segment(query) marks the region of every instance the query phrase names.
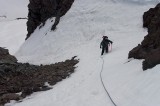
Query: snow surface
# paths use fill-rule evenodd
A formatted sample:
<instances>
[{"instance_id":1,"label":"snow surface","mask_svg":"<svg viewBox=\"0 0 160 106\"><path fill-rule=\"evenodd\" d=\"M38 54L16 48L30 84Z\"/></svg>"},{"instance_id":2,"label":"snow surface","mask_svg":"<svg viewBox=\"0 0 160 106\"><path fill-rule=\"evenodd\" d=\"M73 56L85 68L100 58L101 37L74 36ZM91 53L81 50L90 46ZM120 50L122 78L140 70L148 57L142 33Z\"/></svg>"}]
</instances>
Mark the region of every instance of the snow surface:
<instances>
[{"instance_id":1,"label":"snow surface","mask_svg":"<svg viewBox=\"0 0 160 106\"><path fill-rule=\"evenodd\" d=\"M159 83L160 77L160 65L146 71L142 71L142 60L132 60L127 63L128 52L142 41L147 32L146 30L142 28L142 18L143 12L148 10L150 8L155 6L155 0L131 0L126 2L126 0L86 0L88 1L80 0L76 0L70 10L61 20L56 30L57 31L50 31L54 18L48 20L43 28L37 28L30 38L25 42L23 44L18 51L14 47L23 42L12 42L14 36L6 36L16 31L19 27L15 28L10 31L7 29L0 30L1 34L0 35L4 41L9 40L6 42L2 42L2 44L9 48L10 47L20 62L27 62L35 64L46 64L55 63L76 56L81 61L76 65L77 67L75 73L70 77L55 85L51 90L43 92L37 92L23 100L23 102L17 103L14 101L10 101L12 102L5 105L8 106L113 106L101 83L100 76L100 72L102 68L102 60L100 55L101 53L100 44L103 35L107 35L113 42L112 49L109 53L102 56L104 60L104 65L102 75L104 83L115 103L119 106L160 106L160 87ZM26 32L23 21L17 21L11 22L4 23L4 27L8 28L8 26L21 24L22 29L19 35L23 36ZM16 36L17 40L22 40L23 39ZM9 45L9 41L13 43Z\"/></svg>"},{"instance_id":2,"label":"snow surface","mask_svg":"<svg viewBox=\"0 0 160 106\"><path fill-rule=\"evenodd\" d=\"M0 0L0 16L6 16L8 19L12 19L20 17L27 17L27 10L28 12L27 6L29 2L29 0Z\"/></svg>"},{"instance_id":3,"label":"snow surface","mask_svg":"<svg viewBox=\"0 0 160 106\"><path fill-rule=\"evenodd\" d=\"M22 18L27 17L28 11L27 6L29 2L29 0L0 0L0 46L3 47L7 47L5 48L9 49L10 53L13 54L16 52L25 40L24 40L27 33L26 22L28 20L14 20L17 18Z\"/></svg>"}]
</instances>

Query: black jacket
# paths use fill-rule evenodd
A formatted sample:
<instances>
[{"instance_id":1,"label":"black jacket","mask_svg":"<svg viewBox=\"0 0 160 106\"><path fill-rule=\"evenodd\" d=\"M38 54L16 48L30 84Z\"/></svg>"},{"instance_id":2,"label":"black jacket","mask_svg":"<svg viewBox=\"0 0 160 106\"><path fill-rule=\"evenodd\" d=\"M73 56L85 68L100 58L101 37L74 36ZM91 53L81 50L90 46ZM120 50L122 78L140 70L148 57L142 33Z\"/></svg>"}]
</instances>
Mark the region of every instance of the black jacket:
<instances>
[{"instance_id":1,"label":"black jacket","mask_svg":"<svg viewBox=\"0 0 160 106\"><path fill-rule=\"evenodd\" d=\"M114 43L108 39L103 39L100 45L100 49L102 47L108 47L109 43L113 44L111 43Z\"/></svg>"}]
</instances>

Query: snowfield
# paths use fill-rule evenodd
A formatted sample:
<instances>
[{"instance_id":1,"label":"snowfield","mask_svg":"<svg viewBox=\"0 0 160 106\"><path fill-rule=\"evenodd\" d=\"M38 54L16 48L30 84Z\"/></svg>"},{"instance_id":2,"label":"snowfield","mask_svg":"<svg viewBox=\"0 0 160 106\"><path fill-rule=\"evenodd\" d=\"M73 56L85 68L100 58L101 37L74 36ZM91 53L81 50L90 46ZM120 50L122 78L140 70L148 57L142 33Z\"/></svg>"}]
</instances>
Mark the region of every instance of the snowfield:
<instances>
[{"instance_id":1,"label":"snowfield","mask_svg":"<svg viewBox=\"0 0 160 106\"><path fill-rule=\"evenodd\" d=\"M5 48L9 49L10 53L13 54L16 52L25 40L24 40L27 33L26 20L16 20L16 18L22 18L27 17L28 11L27 6L29 2L29 0L0 0L0 46L3 47L7 47Z\"/></svg>"},{"instance_id":2,"label":"snowfield","mask_svg":"<svg viewBox=\"0 0 160 106\"><path fill-rule=\"evenodd\" d=\"M76 0L70 10L61 20L55 31L50 31L54 18L48 19L44 27L40 29L38 27L30 38L24 43L25 34L27 33L25 24L26 20L16 21L2 21L0 25L0 45L11 49L12 54L15 54L20 62L27 62L35 64L48 64L66 60L74 56L81 60L77 65L75 73L68 78L57 84L49 91L35 93L20 102L10 101L12 102L5 105L7 106L114 106L103 88L100 77L100 73L102 68L102 64L104 64L103 69L102 76L105 86L113 100L117 106L160 106L160 93L159 89L160 87L159 83L160 77L160 65L158 65L152 69L144 71L142 69L142 60L129 59L132 61L127 62L128 52L142 41L148 30L142 28L142 16L145 11L154 6L158 0L109 0L86 0L88 1L80 0ZM100 44L103 35L107 35L109 39L113 41L112 50L107 54L100 56L101 53ZM14 41L15 38L18 42Z\"/></svg>"}]
</instances>

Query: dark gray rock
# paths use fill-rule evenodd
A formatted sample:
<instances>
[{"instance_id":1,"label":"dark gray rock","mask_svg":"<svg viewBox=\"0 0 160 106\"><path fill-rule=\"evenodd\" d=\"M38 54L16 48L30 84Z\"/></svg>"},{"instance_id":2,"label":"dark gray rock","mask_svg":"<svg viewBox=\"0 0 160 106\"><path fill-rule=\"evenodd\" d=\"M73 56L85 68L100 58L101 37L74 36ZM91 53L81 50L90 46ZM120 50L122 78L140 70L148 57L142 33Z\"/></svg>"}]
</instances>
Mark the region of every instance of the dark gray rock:
<instances>
[{"instance_id":1,"label":"dark gray rock","mask_svg":"<svg viewBox=\"0 0 160 106\"><path fill-rule=\"evenodd\" d=\"M0 48L0 64L4 63L13 64L17 62L17 59L13 56L9 54L8 50L1 47Z\"/></svg>"},{"instance_id":2,"label":"dark gray rock","mask_svg":"<svg viewBox=\"0 0 160 106\"><path fill-rule=\"evenodd\" d=\"M2 105L3 106L3 104L9 102L11 100L19 100L20 98L21 97L17 94L13 93L8 93L6 94L2 94L4 95L0 96L0 106Z\"/></svg>"},{"instance_id":3,"label":"dark gray rock","mask_svg":"<svg viewBox=\"0 0 160 106\"><path fill-rule=\"evenodd\" d=\"M148 30L148 35L145 36L143 41L138 46L134 48L129 52L129 56L127 57L132 58L141 59L145 59L143 63L143 70L145 70L149 68L151 68L157 65L158 64L160 64L160 3L154 8L152 8L148 10L148 11L144 13L143 18L143 26L147 28Z\"/></svg>"},{"instance_id":4,"label":"dark gray rock","mask_svg":"<svg viewBox=\"0 0 160 106\"><path fill-rule=\"evenodd\" d=\"M72 59L57 63L48 65L43 65L37 66L39 65L34 65L27 63L18 63L16 58L15 57L10 55L7 49L1 48L0 49L0 62L1 60L0 67L0 105L3 105L11 100L18 100L24 98L29 95L33 93L33 92L49 90L50 89L52 89L44 84L47 82L51 85L55 85L57 82L61 81L66 78L70 76L70 74L74 72L75 66L78 62L74 56ZM15 94L20 92L22 92L22 94L20 95ZM8 56L7 58L5 57Z\"/></svg>"},{"instance_id":5,"label":"dark gray rock","mask_svg":"<svg viewBox=\"0 0 160 106\"><path fill-rule=\"evenodd\" d=\"M72 4L75 1L73 0L30 0L30 2L28 6L29 13L28 14L27 29L28 33L26 38L27 40L37 27L38 26L39 26L42 22L44 26L45 22L48 18L55 17L56 17L55 23L54 24L52 28L52 30L56 29L56 27L58 24L60 20L60 16L61 17L66 14L69 9L71 8Z\"/></svg>"}]
</instances>

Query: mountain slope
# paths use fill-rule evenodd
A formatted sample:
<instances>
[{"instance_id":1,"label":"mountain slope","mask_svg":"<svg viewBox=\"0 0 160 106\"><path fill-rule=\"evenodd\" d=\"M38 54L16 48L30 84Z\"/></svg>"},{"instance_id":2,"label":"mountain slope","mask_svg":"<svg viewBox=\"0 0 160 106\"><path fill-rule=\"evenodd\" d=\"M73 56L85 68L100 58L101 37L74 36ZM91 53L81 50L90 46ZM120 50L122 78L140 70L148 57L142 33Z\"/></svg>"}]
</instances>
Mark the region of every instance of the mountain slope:
<instances>
[{"instance_id":1,"label":"mountain slope","mask_svg":"<svg viewBox=\"0 0 160 106\"><path fill-rule=\"evenodd\" d=\"M111 106L113 105L109 99L101 83L100 78L100 73L102 66L102 61L100 57L101 51L99 47L103 35L107 35L109 39L113 41L113 47L111 52L103 56L104 62L104 66L102 74L103 80L111 96L117 105L118 106L158 106L159 104L160 92L158 92L159 84L159 65L152 69L142 72L141 61L137 60L133 60L127 63L127 58L129 50L138 44L143 38L147 31L142 28L142 18L143 12L155 6L151 4L143 5L139 5L123 3L115 3L104 0L89 0L84 2L83 0L75 1L72 7L68 13L64 16L58 26L56 31L52 32L50 29L53 23L50 21L55 19L48 19L44 27L40 29L37 28L33 34L21 47L16 53L18 60L22 62L29 62L35 64L45 64L54 63L59 61L63 61L74 56L78 56L80 62L77 66L76 72L69 78L59 83L53 87L53 89L46 92L35 93L21 102L22 103L14 103L7 104L7 106L11 105L18 106L53 106L51 105L60 106Z\"/></svg>"},{"instance_id":2,"label":"mountain slope","mask_svg":"<svg viewBox=\"0 0 160 106\"><path fill-rule=\"evenodd\" d=\"M27 17L28 8L27 7L29 0L1 0L0 3L0 45L1 47L5 47L9 49L10 53L13 54L17 51L24 41L24 39L27 33L26 25L26 21L28 20L16 20L16 18L22 18Z\"/></svg>"}]
</instances>

